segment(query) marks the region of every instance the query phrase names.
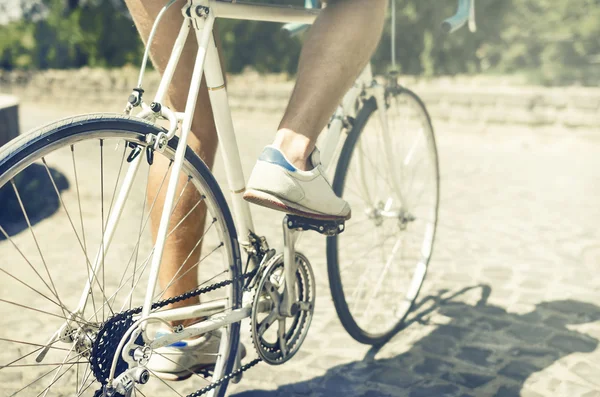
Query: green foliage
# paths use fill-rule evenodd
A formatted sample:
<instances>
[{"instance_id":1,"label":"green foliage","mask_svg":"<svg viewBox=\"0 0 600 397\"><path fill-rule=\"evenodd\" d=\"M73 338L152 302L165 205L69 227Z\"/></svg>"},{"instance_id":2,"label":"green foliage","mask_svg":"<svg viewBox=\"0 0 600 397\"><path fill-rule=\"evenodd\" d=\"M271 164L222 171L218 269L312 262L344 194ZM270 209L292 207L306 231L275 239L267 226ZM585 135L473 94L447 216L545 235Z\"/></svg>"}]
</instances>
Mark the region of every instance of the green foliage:
<instances>
[{"instance_id":1,"label":"green foliage","mask_svg":"<svg viewBox=\"0 0 600 397\"><path fill-rule=\"evenodd\" d=\"M396 49L400 71L405 74L421 74L429 76L443 74L472 73L486 71L486 64L479 49L485 46L495 46L499 45L498 34L503 28L504 16L510 9L510 0L477 0L477 13L478 31L473 34L465 27L449 36L440 30L442 20L455 14L457 2L445 0L396 0L397 7L396 36ZM379 48L374 59L378 70L381 71L390 65L391 27L391 16L388 15L385 31Z\"/></svg>"},{"instance_id":2,"label":"green foliage","mask_svg":"<svg viewBox=\"0 0 600 397\"><path fill-rule=\"evenodd\" d=\"M463 73L516 73L528 75L532 81L545 84L597 84L600 79L600 0L476 0L478 31L472 35L466 27L449 36L441 32L440 23L455 12L456 0L395 0L397 5L397 42L398 65L402 73L430 76ZM0 27L0 68L63 68L84 66L117 67L129 63L138 64L144 51L131 20L120 2L101 0L43 0L47 10L45 16L26 15L23 20ZM279 24L224 20L219 20L218 24L225 61L229 72L238 73L249 65L261 72L295 72L302 38L289 38ZM374 57L374 66L379 73L390 67L390 19L389 15L380 47ZM260 2L301 6L303 0L262 0Z\"/></svg>"},{"instance_id":3,"label":"green foliage","mask_svg":"<svg viewBox=\"0 0 600 397\"><path fill-rule=\"evenodd\" d=\"M577 83L589 85L598 85L600 81L600 0L572 0L566 1L544 0L512 0L511 12L506 15L504 27L499 33L501 40L499 45L485 48L484 51L496 72L505 73L526 72L534 82L548 84L566 84Z\"/></svg>"},{"instance_id":4,"label":"green foliage","mask_svg":"<svg viewBox=\"0 0 600 397\"><path fill-rule=\"evenodd\" d=\"M136 63L140 61L143 48L132 22L121 8L108 1L89 2L73 8L65 7L65 0L44 0L46 12L41 15L37 14L26 15L22 20L13 22L5 26L0 26L0 67L8 69L16 68L29 69L63 68L88 66L122 66L127 63Z\"/></svg>"}]
</instances>

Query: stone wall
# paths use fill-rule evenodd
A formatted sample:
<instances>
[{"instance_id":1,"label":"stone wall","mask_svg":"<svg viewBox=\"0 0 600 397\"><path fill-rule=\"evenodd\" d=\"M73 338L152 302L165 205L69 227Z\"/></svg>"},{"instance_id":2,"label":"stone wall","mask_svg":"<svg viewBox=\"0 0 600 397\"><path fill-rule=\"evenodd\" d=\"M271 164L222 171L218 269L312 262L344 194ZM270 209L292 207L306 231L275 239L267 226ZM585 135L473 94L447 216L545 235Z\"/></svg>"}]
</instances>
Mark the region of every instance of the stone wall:
<instances>
[{"instance_id":1,"label":"stone wall","mask_svg":"<svg viewBox=\"0 0 600 397\"><path fill-rule=\"evenodd\" d=\"M526 85L512 78L479 76L431 79L401 78L401 82L419 94L426 104L435 122L468 123L479 123L483 125L501 125L505 124L535 127L540 126L593 129L600 127L600 88L569 87L551 88ZM51 70L42 72L0 71L0 91L18 96L21 100L58 103L66 105L95 101L104 105L114 103L119 110L137 81L139 70L131 68L112 70L84 69L64 71ZM261 76L253 72L248 72L241 75L229 76L228 83L232 107L238 109L279 111L284 108L293 86L293 81L282 75ZM150 71L145 74L144 87L157 87L159 79L157 72ZM146 97L149 102L153 91L149 91Z\"/></svg>"}]
</instances>

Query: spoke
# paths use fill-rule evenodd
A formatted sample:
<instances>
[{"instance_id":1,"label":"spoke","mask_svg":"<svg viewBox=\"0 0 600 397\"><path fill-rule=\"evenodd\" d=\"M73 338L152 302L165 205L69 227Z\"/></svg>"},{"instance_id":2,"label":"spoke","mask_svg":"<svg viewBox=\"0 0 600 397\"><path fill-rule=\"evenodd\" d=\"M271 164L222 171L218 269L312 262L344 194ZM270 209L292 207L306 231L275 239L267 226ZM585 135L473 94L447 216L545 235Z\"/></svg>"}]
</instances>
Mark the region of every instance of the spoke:
<instances>
[{"instance_id":1,"label":"spoke","mask_svg":"<svg viewBox=\"0 0 600 397\"><path fill-rule=\"evenodd\" d=\"M101 290L104 291L105 283L105 258L106 254L105 249L105 234L104 211L104 170L103 163L104 165L103 156L103 139L100 139L100 159L101 165L100 169L101 189L101 193L100 197L101 203L101 226L102 232L101 236L100 249L102 261L102 285ZM110 311L113 315L114 313L110 307L109 302L105 299L105 304L102 305L102 319L103 323L106 319L105 314L105 306L108 305Z\"/></svg>"},{"instance_id":2,"label":"spoke","mask_svg":"<svg viewBox=\"0 0 600 397\"><path fill-rule=\"evenodd\" d=\"M393 187L392 187L387 179L383 176L379 170L379 167L375 164L373 162L364 152L361 146L357 146L362 155L363 155L372 166L374 171L389 188L393 191Z\"/></svg>"},{"instance_id":3,"label":"spoke","mask_svg":"<svg viewBox=\"0 0 600 397\"><path fill-rule=\"evenodd\" d=\"M94 277L90 279L90 269L94 270L93 269L86 248L85 241L84 239L83 243L78 234L71 216L64 202L59 190L51 173L45 158L42 156L42 161L44 165L50 180L54 188L56 194L63 208L73 230L76 238L83 253L86 261L86 269L88 276L88 280L90 281L90 285L93 285L94 278L98 282L98 286L106 300L106 297L103 286L100 285L94 271ZM95 300L93 292L92 295L92 304L95 310ZM80 214L82 229L83 231L83 220ZM81 215L81 205L79 200L79 210ZM79 189L78 191L78 201L79 199ZM98 320L96 317L96 321ZM73 154L73 147L72 152Z\"/></svg>"},{"instance_id":4,"label":"spoke","mask_svg":"<svg viewBox=\"0 0 600 397\"><path fill-rule=\"evenodd\" d=\"M139 249L141 241L141 237L143 232L144 222L144 213L147 202L149 179L150 171L151 167L148 167L148 171L146 175L146 186L145 190L143 203L141 207L140 228L139 226L138 239L134 251L134 257L135 255L134 264L132 282L131 288L134 289L135 277L136 272L137 268L137 264L139 253ZM132 306L133 294L130 294L129 308L130 310ZM129 267L131 261L131 257L128 262L127 267Z\"/></svg>"},{"instance_id":5,"label":"spoke","mask_svg":"<svg viewBox=\"0 0 600 397\"><path fill-rule=\"evenodd\" d=\"M51 316L66 320L68 320L68 317L62 316L48 312L37 309L24 305L13 302L6 300L0 298L0 302L2 302L20 307L34 311L45 314Z\"/></svg>"},{"instance_id":6,"label":"spoke","mask_svg":"<svg viewBox=\"0 0 600 397\"><path fill-rule=\"evenodd\" d=\"M46 346L42 346L16 359L5 365L0 365L0 369L2 369L15 366L14 365L14 363L18 362L38 352L43 349L46 349ZM56 344L60 340L56 340L48 345L49 346ZM36 364L39 365L41 364Z\"/></svg>"},{"instance_id":7,"label":"spoke","mask_svg":"<svg viewBox=\"0 0 600 397\"><path fill-rule=\"evenodd\" d=\"M170 389L179 396L182 397L184 397L174 389L166 382L163 380L158 376L157 376L155 372L150 369L146 367L157 379Z\"/></svg>"},{"instance_id":8,"label":"spoke","mask_svg":"<svg viewBox=\"0 0 600 397\"><path fill-rule=\"evenodd\" d=\"M57 370L59 368L54 368L49 371L43 374L39 377L37 378L33 381L17 391L9 396L9 397L13 397L20 393L22 391L26 389L37 382L45 377L51 373Z\"/></svg>"},{"instance_id":9,"label":"spoke","mask_svg":"<svg viewBox=\"0 0 600 397\"><path fill-rule=\"evenodd\" d=\"M20 304L0 298L0 302L2 302L16 306L24 308L29 310L34 311L41 313L68 321L69 320L76 321L80 325L76 318L67 317L52 313L24 305ZM88 325L89 323L82 319L81 323Z\"/></svg>"},{"instance_id":10,"label":"spoke","mask_svg":"<svg viewBox=\"0 0 600 397\"><path fill-rule=\"evenodd\" d=\"M162 292L156 296L160 299L164 294L170 285L184 277L184 276L197 267L207 258L219 249L224 246L223 242L202 258L191 267L182 274L176 279L174 280L165 287ZM211 280L220 275L221 274L229 272L226 270L221 273L214 276Z\"/></svg>"},{"instance_id":11,"label":"spoke","mask_svg":"<svg viewBox=\"0 0 600 397\"><path fill-rule=\"evenodd\" d=\"M173 161L170 162L158 188L157 192L154 197L145 220L144 219L144 208L146 203L150 170L150 166L148 169L146 187L146 194L144 200L144 207L142 207L141 216L141 222L143 224L138 235L138 239L136 244L131 254L127 264L127 268L130 266L131 262L135 257L133 274L132 283L135 279L135 273L137 269L137 263L139 251L139 248L141 244L141 237L146 227L151 215L153 209L157 201L163 186L167 177ZM132 298L134 285L130 293L130 297ZM154 251L154 247L148 257L149 258Z\"/></svg>"},{"instance_id":12,"label":"spoke","mask_svg":"<svg viewBox=\"0 0 600 397\"><path fill-rule=\"evenodd\" d=\"M173 214L177 208L189 184L192 179L192 176L188 175L187 181L186 182L178 198L175 202L171 214Z\"/></svg>"},{"instance_id":13,"label":"spoke","mask_svg":"<svg viewBox=\"0 0 600 397\"><path fill-rule=\"evenodd\" d=\"M52 295L56 297L56 296L52 290L52 289L46 282L30 261L25 256L19 248L14 242L12 239L0 225L0 231L19 253L27 263L34 272L40 279L44 285L48 288Z\"/></svg>"},{"instance_id":14,"label":"spoke","mask_svg":"<svg viewBox=\"0 0 600 397\"><path fill-rule=\"evenodd\" d=\"M169 233L170 236L181 224L182 224L197 207L199 205L204 201L205 197L206 196L202 196L200 200L194 205L192 209L190 209L187 213L176 225ZM213 222L214 224L216 221L216 219L214 219Z\"/></svg>"},{"instance_id":15,"label":"spoke","mask_svg":"<svg viewBox=\"0 0 600 397\"><path fill-rule=\"evenodd\" d=\"M125 145L124 148L116 180L111 200L109 207L107 219L105 227L107 227L108 223L108 221L112 212L114 202L119 184L119 181L122 173L123 167L125 160L127 148L127 145Z\"/></svg>"},{"instance_id":16,"label":"spoke","mask_svg":"<svg viewBox=\"0 0 600 397\"><path fill-rule=\"evenodd\" d=\"M0 272L4 273L29 289L33 291L49 301L58 306L60 306L60 304L50 298L38 290L34 288L20 279L5 270L1 268L0 267ZM72 314L67 308L63 307L63 309Z\"/></svg>"},{"instance_id":17,"label":"spoke","mask_svg":"<svg viewBox=\"0 0 600 397\"><path fill-rule=\"evenodd\" d=\"M80 396L95 382L95 378L92 378L90 382L89 382L86 387L85 385L93 371L89 370L91 366L87 365L85 371L84 371L84 375L82 379L81 386L79 390L77 395L78 397Z\"/></svg>"},{"instance_id":18,"label":"spoke","mask_svg":"<svg viewBox=\"0 0 600 397\"><path fill-rule=\"evenodd\" d=\"M192 369L174 361L167 357L167 355L159 353L156 351L154 351L153 354L156 354L162 357L168 361L174 364L178 367L190 373L191 374L195 375L199 378L208 383L210 383L210 381L204 377L197 373L192 370ZM218 356L218 353L213 355Z\"/></svg>"},{"instance_id":19,"label":"spoke","mask_svg":"<svg viewBox=\"0 0 600 397\"><path fill-rule=\"evenodd\" d=\"M65 357L63 361L58 368L58 371L55 373L53 378L48 386L41 392L35 397L37 397L41 396L43 392L43 397L46 397L48 392L51 389L49 388L57 382L64 373L62 375L58 376L59 373L64 366L70 355L75 347L75 344L73 344L69 352Z\"/></svg>"},{"instance_id":20,"label":"spoke","mask_svg":"<svg viewBox=\"0 0 600 397\"><path fill-rule=\"evenodd\" d=\"M360 277L358 278L359 282L357 287L353 292L350 301L354 301L353 308L355 308L358 304L358 299L354 299L359 297L363 289L366 284L367 278L367 274L373 270L370 266L366 266L362 273ZM387 240L393 236L391 235L384 239L381 243L374 246L366 252L365 251L365 255L370 252L376 248L383 246ZM355 259L349 267L351 267L356 261Z\"/></svg>"},{"instance_id":21,"label":"spoke","mask_svg":"<svg viewBox=\"0 0 600 397\"><path fill-rule=\"evenodd\" d=\"M45 397L50 388L51 387L59 380L76 365L80 363L75 362L77 363L68 363L70 364L68 368L61 374L52 381L50 385L47 386L43 391L39 393L36 397L40 397L43 393ZM58 371L63 368L64 364L58 367Z\"/></svg>"},{"instance_id":22,"label":"spoke","mask_svg":"<svg viewBox=\"0 0 600 397\"><path fill-rule=\"evenodd\" d=\"M79 389L79 378L80 380L79 373L79 365L77 365L76 368L76 377L75 388L75 392L78 393Z\"/></svg>"},{"instance_id":23,"label":"spoke","mask_svg":"<svg viewBox=\"0 0 600 397\"><path fill-rule=\"evenodd\" d=\"M31 223L24 206L14 180L15 179L11 179L11 183L17 197L20 207L25 218L29 229L41 258L42 262L44 266L49 279L51 285L53 290L53 294L59 302L64 315L66 318L66 314L63 309L64 305L61 300L59 296L53 280L42 252L35 234L31 225Z\"/></svg>"},{"instance_id":24,"label":"spoke","mask_svg":"<svg viewBox=\"0 0 600 397\"><path fill-rule=\"evenodd\" d=\"M340 270L340 273L344 272L350 268L353 267L355 263L363 258L368 254L377 248L382 247L390 238L394 237L395 234L389 234L384 237L382 241L369 247L366 251L364 251L363 255L359 257L354 259L349 265L344 266L344 268Z\"/></svg>"},{"instance_id":25,"label":"spoke","mask_svg":"<svg viewBox=\"0 0 600 397\"><path fill-rule=\"evenodd\" d=\"M212 227L216 222L216 219L214 219L202 236L198 240L194 246L190 251L179 267L174 275L167 285L159 295L161 298L165 291L177 280L175 278L180 272L183 268L187 262L202 243L205 237ZM182 276L189 272L189 268Z\"/></svg>"},{"instance_id":26,"label":"spoke","mask_svg":"<svg viewBox=\"0 0 600 397\"><path fill-rule=\"evenodd\" d=\"M133 289L131 290L126 298L126 300L133 294L133 291L138 284L141 280L143 275L143 272L149 264L150 262L150 258L152 254L150 254L146 259L144 262L144 265L140 274L137 281L136 280L135 285ZM113 294L109 299L114 299L114 298L120 291L125 285L125 283L119 287ZM121 307L120 311L123 311L126 304L126 301L123 306ZM128 278L125 282L130 281L128 280L134 277L134 276L133 275ZM98 312L103 308L98 308L96 314L98 314Z\"/></svg>"},{"instance_id":27,"label":"spoke","mask_svg":"<svg viewBox=\"0 0 600 397\"><path fill-rule=\"evenodd\" d=\"M398 251L402 245L400 237L398 238L387 261L386 261L384 269L381 273L376 286L367 304L367 306L363 314L364 315L368 313L372 303L378 294L381 288L386 275Z\"/></svg>"},{"instance_id":28,"label":"spoke","mask_svg":"<svg viewBox=\"0 0 600 397\"><path fill-rule=\"evenodd\" d=\"M43 345L24 341L9 339L0 337L0 341L22 344L37 347L44 348L47 346ZM51 349L60 350L69 352L71 350L66 348L54 347L52 345ZM1 366L4 367L6 366Z\"/></svg>"}]
</instances>

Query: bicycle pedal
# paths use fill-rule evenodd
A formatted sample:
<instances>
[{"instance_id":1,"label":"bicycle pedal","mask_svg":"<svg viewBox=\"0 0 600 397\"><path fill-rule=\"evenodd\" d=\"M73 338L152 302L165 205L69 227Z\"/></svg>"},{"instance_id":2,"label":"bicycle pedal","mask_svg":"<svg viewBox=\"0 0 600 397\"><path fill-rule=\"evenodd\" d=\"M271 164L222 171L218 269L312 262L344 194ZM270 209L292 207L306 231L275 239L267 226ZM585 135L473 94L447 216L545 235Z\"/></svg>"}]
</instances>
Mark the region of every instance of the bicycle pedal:
<instances>
[{"instance_id":1,"label":"bicycle pedal","mask_svg":"<svg viewBox=\"0 0 600 397\"><path fill-rule=\"evenodd\" d=\"M342 233L345 229L345 220L320 220L293 215L286 215L286 223L289 229L293 230L304 231L312 230L327 236L334 236Z\"/></svg>"}]
</instances>

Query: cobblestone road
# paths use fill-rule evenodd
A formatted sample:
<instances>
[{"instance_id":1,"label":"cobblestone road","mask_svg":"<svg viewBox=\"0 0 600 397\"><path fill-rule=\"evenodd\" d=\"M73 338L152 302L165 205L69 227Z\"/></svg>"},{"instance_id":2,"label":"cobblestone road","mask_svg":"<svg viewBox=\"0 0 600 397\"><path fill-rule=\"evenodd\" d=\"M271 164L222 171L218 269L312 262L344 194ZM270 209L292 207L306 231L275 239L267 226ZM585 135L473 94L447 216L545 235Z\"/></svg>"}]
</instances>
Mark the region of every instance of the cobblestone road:
<instances>
[{"instance_id":1,"label":"cobblestone road","mask_svg":"<svg viewBox=\"0 0 600 397\"><path fill-rule=\"evenodd\" d=\"M440 154L442 185L439 232L430 272L416 310L409 318L408 327L380 349L370 349L355 342L345 332L336 317L328 290L323 240L315 235L304 241L303 250L312 261L318 282L317 310L310 333L300 353L289 363L278 368L262 364L248 372L241 384L230 387L231 394L239 397L262 396L342 396L346 397L393 396L450 396L454 397L481 396L540 396L591 397L600 396L600 246L600 136L597 132L444 125L437 125L436 130ZM273 114L237 113L235 117L244 168L249 170L263 145L267 144L278 120ZM67 114L52 106L40 107L26 103L21 107L23 131ZM274 241L278 236L280 218L267 211L256 210L255 219L258 229ZM220 181L224 179L220 160L215 170Z\"/></svg>"}]
</instances>

